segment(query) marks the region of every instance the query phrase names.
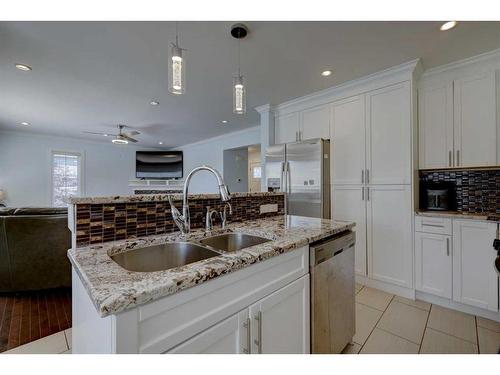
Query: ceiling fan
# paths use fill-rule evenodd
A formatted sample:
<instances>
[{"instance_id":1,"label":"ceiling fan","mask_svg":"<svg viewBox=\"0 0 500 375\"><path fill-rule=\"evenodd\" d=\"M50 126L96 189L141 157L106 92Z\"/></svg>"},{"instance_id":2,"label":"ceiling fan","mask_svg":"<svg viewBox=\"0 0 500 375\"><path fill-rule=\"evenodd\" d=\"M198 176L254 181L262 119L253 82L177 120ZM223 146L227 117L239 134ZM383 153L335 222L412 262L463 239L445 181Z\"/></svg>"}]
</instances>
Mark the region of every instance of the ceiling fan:
<instances>
[{"instance_id":1,"label":"ceiling fan","mask_svg":"<svg viewBox=\"0 0 500 375\"><path fill-rule=\"evenodd\" d=\"M130 142L137 143L138 141L132 137L140 134L140 132L135 130L133 130L126 132L123 131L124 128L128 128L128 126L119 124L121 125L117 125L119 132L118 134L101 133L84 131L84 133L103 136L108 137L108 136L115 137L112 141L115 144L127 144Z\"/></svg>"}]
</instances>

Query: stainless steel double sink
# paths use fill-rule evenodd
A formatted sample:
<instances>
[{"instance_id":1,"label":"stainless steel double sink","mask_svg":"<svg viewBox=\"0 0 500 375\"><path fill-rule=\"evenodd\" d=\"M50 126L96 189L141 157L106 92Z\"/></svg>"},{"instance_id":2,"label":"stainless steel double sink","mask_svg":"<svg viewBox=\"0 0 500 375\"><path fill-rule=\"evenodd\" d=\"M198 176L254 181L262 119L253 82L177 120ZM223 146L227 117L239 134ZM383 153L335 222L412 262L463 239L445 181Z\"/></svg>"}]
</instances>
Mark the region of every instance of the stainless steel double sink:
<instances>
[{"instance_id":1,"label":"stainless steel double sink","mask_svg":"<svg viewBox=\"0 0 500 375\"><path fill-rule=\"evenodd\" d=\"M222 253L232 252L270 241L269 239L257 236L237 232L233 232L204 238L195 242L172 242L159 245L155 245L128 251L111 256L111 259L123 268L130 271L141 272L151 272L165 270L182 266L199 261L221 255Z\"/></svg>"}]
</instances>

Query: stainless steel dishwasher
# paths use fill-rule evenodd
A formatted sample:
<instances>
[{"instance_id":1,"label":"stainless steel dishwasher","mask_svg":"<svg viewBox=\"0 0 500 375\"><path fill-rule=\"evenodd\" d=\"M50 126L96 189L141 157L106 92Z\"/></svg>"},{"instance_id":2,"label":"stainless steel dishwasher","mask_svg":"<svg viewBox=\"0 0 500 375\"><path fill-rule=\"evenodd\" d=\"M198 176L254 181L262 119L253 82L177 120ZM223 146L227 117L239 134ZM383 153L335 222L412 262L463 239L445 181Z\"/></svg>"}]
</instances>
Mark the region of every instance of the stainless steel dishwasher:
<instances>
[{"instance_id":1,"label":"stainless steel dishwasher","mask_svg":"<svg viewBox=\"0 0 500 375\"><path fill-rule=\"evenodd\" d=\"M311 317L311 353L339 353L351 342L355 332L355 299L354 256L355 234L351 231L346 231L328 239L311 245L310 250L310 259Z\"/></svg>"}]
</instances>

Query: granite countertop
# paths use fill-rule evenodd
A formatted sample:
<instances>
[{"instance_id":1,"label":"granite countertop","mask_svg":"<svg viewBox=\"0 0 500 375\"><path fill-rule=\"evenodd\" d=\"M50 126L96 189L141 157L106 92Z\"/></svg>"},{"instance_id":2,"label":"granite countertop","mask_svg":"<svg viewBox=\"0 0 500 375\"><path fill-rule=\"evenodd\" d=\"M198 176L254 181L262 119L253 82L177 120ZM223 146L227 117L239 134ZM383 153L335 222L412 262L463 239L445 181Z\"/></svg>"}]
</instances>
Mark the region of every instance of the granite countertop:
<instances>
[{"instance_id":1,"label":"granite countertop","mask_svg":"<svg viewBox=\"0 0 500 375\"><path fill-rule=\"evenodd\" d=\"M168 197L171 196L175 200L179 201L183 199L183 193L175 193L173 194L146 194L126 195L116 196L94 197L69 197L65 199L65 202L69 204L96 204L138 202L149 202L168 201ZM236 192L231 194L231 198L250 197L274 196L286 194L282 192ZM220 193L214 194L188 194L189 200L196 199L216 199L220 198Z\"/></svg>"},{"instance_id":2,"label":"granite countertop","mask_svg":"<svg viewBox=\"0 0 500 375\"><path fill-rule=\"evenodd\" d=\"M92 246L75 248L68 251L69 258L86 289L98 312L102 317L120 312L199 284L223 275L279 255L349 229L356 225L352 222L338 221L287 215L281 215L267 218L247 221L240 223L229 223L225 230L213 230L209 236L229 232L242 232L261 236L273 240L238 251L224 254L181 267L155 272L134 272L123 269L111 259L110 255L142 247L175 241L195 241L208 235L203 229L194 230L185 238L180 232L144 237L134 240L116 241Z\"/></svg>"},{"instance_id":3,"label":"granite countertop","mask_svg":"<svg viewBox=\"0 0 500 375\"><path fill-rule=\"evenodd\" d=\"M500 214L482 213L461 212L455 211L442 211L422 210L416 211L416 215L422 216L433 217L442 217L451 218L468 219L477 220L492 221L496 221L496 222L500 221Z\"/></svg>"}]
</instances>

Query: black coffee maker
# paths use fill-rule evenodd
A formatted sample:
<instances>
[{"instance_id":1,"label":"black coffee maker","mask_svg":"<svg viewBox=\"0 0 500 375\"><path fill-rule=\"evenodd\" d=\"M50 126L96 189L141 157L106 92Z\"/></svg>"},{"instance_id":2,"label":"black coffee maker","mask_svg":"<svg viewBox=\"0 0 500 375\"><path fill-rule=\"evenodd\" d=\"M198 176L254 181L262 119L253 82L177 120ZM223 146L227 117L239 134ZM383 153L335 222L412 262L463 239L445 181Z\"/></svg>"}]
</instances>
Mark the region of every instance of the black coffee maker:
<instances>
[{"instance_id":1,"label":"black coffee maker","mask_svg":"<svg viewBox=\"0 0 500 375\"><path fill-rule=\"evenodd\" d=\"M446 182L435 182L427 181L422 184L421 195L421 209L437 211L452 211L456 210L456 202L455 187L452 183Z\"/></svg>"}]
</instances>

